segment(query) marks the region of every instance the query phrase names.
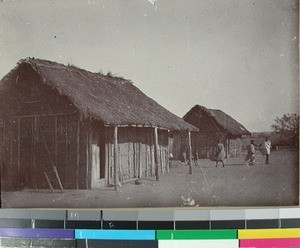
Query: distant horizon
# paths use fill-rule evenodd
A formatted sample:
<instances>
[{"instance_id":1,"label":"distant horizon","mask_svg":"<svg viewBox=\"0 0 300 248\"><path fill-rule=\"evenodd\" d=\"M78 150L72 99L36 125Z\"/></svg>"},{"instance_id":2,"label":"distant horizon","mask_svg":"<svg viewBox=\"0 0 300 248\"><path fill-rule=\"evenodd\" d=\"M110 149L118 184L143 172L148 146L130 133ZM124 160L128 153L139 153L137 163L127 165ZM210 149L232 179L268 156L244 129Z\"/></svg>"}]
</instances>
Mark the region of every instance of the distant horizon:
<instances>
[{"instance_id":1,"label":"distant horizon","mask_svg":"<svg viewBox=\"0 0 300 248\"><path fill-rule=\"evenodd\" d=\"M21 0L0 2L0 55L1 59L0 78L2 78L14 68L19 60L31 57L48 60L67 65L71 64L82 69L94 72L111 73L129 80L145 94L176 115L182 118L196 103L211 109L220 109L242 124L251 132L272 132L271 125L275 123L275 118L290 113L299 114L299 2L295 0L232 0L202 1L156 0L154 5L147 0L130 0L125 2L121 0L83 0L47 1Z\"/></svg>"}]
</instances>

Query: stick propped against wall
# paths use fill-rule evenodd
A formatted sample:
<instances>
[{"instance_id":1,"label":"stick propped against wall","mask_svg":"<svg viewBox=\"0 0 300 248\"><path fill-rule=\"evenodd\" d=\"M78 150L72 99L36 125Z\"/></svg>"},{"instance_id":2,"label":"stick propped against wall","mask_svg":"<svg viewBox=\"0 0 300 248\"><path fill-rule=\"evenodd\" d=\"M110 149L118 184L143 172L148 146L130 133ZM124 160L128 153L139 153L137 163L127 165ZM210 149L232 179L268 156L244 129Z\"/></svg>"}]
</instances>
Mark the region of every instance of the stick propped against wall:
<instances>
[{"instance_id":1,"label":"stick propped against wall","mask_svg":"<svg viewBox=\"0 0 300 248\"><path fill-rule=\"evenodd\" d=\"M53 194L54 192L54 190L50 180L46 172L44 172L45 177L50 188L52 192Z\"/></svg>"},{"instance_id":2,"label":"stick propped against wall","mask_svg":"<svg viewBox=\"0 0 300 248\"><path fill-rule=\"evenodd\" d=\"M57 179L60 187L61 191L63 191L63 187L61 181L57 170L55 166L53 168Z\"/></svg>"}]
</instances>

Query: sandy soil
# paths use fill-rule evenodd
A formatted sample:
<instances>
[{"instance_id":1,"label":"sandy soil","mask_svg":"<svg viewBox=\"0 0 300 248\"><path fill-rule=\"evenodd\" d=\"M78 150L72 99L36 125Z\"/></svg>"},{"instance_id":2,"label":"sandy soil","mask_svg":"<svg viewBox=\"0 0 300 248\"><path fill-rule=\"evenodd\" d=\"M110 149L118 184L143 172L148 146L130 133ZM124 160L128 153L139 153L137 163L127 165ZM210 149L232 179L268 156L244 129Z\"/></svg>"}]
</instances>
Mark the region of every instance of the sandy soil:
<instances>
[{"instance_id":1,"label":"sandy soil","mask_svg":"<svg viewBox=\"0 0 300 248\"><path fill-rule=\"evenodd\" d=\"M281 150L272 152L269 165L264 165L264 157L257 151L255 165L248 167L243 165L244 157L232 158L227 159L225 168L220 166L216 169L215 162L208 160L199 160L199 166L194 166L192 175L188 174L188 167L178 161L172 161L169 175L161 175L159 182L153 178L141 180L141 185L136 185L133 181L122 185L118 192L114 191L114 187L95 190L67 190L63 192L52 193L48 191L27 190L15 192L2 192L2 207L19 208L110 208L155 207L179 207L183 206L185 202L190 202L194 206L204 207L213 206L287 206L298 205L299 195L299 158L297 150Z\"/></svg>"}]
</instances>

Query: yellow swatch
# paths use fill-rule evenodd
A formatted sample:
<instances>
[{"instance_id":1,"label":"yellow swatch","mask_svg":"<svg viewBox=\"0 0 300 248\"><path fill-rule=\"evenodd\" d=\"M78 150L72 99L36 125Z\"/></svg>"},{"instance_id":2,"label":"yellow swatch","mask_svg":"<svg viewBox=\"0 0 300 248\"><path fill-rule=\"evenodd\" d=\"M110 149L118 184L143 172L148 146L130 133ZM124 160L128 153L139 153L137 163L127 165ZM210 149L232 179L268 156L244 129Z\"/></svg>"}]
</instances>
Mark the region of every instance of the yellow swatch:
<instances>
[{"instance_id":1,"label":"yellow swatch","mask_svg":"<svg viewBox=\"0 0 300 248\"><path fill-rule=\"evenodd\" d=\"M282 229L254 229L238 230L238 239L249 239L268 238L300 238L300 228L286 228Z\"/></svg>"}]
</instances>

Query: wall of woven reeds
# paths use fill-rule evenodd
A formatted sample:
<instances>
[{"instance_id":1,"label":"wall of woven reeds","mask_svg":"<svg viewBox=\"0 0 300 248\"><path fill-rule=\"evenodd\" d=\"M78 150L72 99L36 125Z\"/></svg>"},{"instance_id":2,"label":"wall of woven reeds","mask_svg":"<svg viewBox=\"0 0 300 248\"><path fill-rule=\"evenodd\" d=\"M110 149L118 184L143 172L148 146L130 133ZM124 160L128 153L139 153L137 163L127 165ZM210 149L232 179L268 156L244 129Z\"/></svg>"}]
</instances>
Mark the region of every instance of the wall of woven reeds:
<instances>
[{"instance_id":1,"label":"wall of woven reeds","mask_svg":"<svg viewBox=\"0 0 300 248\"><path fill-rule=\"evenodd\" d=\"M124 181L136 178L146 178L155 176L154 143L154 129L150 127L148 128L136 127L118 127L118 157L119 165L118 178L120 181ZM158 134L159 152L159 173L165 173L169 171L169 161L168 138L168 132L166 131L159 130ZM113 128L107 128L106 135L107 142L106 147L106 160L109 176L108 184L113 184L114 172L114 153L113 132Z\"/></svg>"}]
</instances>

